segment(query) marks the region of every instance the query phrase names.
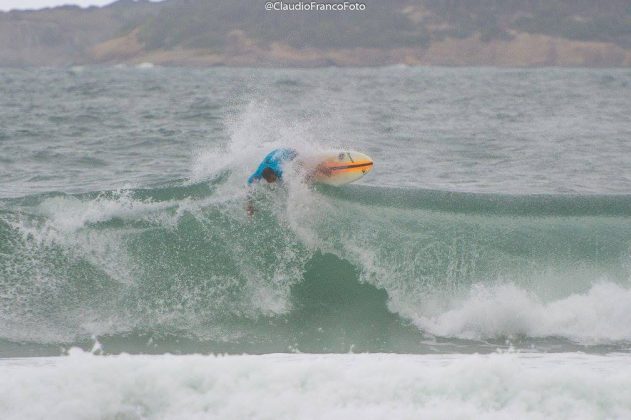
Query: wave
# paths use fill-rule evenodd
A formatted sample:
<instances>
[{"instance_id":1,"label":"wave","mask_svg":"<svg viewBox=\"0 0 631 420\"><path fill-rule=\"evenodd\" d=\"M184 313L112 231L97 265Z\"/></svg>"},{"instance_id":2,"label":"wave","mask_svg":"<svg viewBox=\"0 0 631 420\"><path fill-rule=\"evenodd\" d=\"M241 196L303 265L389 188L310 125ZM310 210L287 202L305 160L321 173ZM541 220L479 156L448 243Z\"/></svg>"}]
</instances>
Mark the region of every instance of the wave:
<instances>
[{"instance_id":1,"label":"wave","mask_svg":"<svg viewBox=\"0 0 631 420\"><path fill-rule=\"evenodd\" d=\"M271 351L387 351L428 352L437 347L458 348L462 340L476 342L476 349L494 349L507 339L527 346L561 342L568 346L627 346L631 340L630 293L631 196L516 196L389 188L360 185L334 189L289 182L282 188L260 188L254 197L258 213L250 220L243 209L247 193L228 169L209 180L181 181L146 188L73 195L54 193L2 200L0 204L0 349L9 349L13 342L45 346L55 343L87 345L97 335L110 351L160 351L178 342L180 351L266 352Z\"/></svg>"}]
</instances>

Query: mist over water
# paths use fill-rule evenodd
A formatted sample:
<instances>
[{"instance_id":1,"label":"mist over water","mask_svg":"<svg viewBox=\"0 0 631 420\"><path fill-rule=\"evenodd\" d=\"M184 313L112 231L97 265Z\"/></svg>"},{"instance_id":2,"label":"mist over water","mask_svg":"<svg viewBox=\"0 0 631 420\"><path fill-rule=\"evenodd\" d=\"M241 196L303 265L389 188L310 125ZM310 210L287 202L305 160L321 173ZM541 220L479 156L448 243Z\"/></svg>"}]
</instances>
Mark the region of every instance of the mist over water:
<instances>
[{"instance_id":1,"label":"mist over water","mask_svg":"<svg viewBox=\"0 0 631 420\"><path fill-rule=\"evenodd\" d=\"M367 69L274 70L154 69L1 70L0 82L7 93L0 100L0 356L56 354L75 344L89 350L97 340L105 353L224 352L343 352L356 351L416 353L491 352L500 347L545 351L627 352L631 341L631 253L630 94L631 73L625 70ZM258 188L254 196L258 213L250 220L245 213L246 179L269 149L290 145L302 153L346 147L372 155L376 169L357 184L337 189L306 185L296 176L281 186Z\"/></svg>"}]
</instances>

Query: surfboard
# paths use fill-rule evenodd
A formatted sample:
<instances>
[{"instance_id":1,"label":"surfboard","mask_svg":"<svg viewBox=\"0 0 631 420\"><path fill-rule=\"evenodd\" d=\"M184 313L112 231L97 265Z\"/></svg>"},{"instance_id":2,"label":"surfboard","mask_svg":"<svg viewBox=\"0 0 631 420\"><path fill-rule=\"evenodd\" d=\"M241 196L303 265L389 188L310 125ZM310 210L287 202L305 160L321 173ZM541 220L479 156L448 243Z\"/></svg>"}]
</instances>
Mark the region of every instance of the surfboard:
<instances>
[{"instance_id":1,"label":"surfboard","mask_svg":"<svg viewBox=\"0 0 631 420\"><path fill-rule=\"evenodd\" d=\"M341 186L356 181L372 170L373 166L373 160L365 154L355 151L336 150L332 151L319 153L303 157L305 169L311 172L311 176L314 182L324 184L335 186Z\"/></svg>"}]
</instances>

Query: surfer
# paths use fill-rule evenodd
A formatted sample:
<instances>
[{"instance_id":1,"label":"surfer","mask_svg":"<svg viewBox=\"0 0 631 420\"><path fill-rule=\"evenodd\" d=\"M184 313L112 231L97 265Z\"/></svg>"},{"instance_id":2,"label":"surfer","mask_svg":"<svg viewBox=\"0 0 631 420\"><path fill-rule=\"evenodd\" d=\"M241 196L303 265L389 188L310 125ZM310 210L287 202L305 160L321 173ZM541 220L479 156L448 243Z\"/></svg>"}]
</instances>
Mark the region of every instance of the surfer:
<instances>
[{"instance_id":1,"label":"surfer","mask_svg":"<svg viewBox=\"0 0 631 420\"><path fill-rule=\"evenodd\" d=\"M272 151L265 157L256 170L247 180L248 185L252 185L255 181L259 181L264 178L269 183L273 183L279 180L282 180L283 174L283 168L284 164L295 159L298 154L295 149L287 148L280 148Z\"/></svg>"},{"instance_id":2,"label":"surfer","mask_svg":"<svg viewBox=\"0 0 631 420\"><path fill-rule=\"evenodd\" d=\"M247 183L249 186L263 179L269 183L274 183L282 180L283 174L283 166L296 158L298 154L295 149L287 148L280 148L271 151L263 160L259 165L255 172L248 178ZM255 209L250 195L248 194L246 209L249 216L253 215Z\"/></svg>"},{"instance_id":3,"label":"surfer","mask_svg":"<svg viewBox=\"0 0 631 420\"><path fill-rule=\"evenodd\" d=\"M259 165L255 172L248 178L247 183L251 187L254 183L259 182L263 179L268 183L275 183L283 180L284 167L287 163L296 159L298 153L295 149L289 148L281 148L272 150ZM330 174L330 171L323 165L318 165L315 169L306 174L305 178L307 182L311 182L316 174ZM251 196L248 193L248 198L246 208L248 215L252 216L255 210ZM303 163L298 162L299 166Z\"/></svg>"}]
</instances>

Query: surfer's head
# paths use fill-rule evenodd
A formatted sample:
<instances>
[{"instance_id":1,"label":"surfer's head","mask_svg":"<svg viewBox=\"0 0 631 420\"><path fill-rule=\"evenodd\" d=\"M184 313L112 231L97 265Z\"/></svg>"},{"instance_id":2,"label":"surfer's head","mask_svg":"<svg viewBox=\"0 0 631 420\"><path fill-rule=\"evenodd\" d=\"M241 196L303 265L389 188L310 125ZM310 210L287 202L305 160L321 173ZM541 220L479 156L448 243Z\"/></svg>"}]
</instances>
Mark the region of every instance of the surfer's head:
<instances>
[{"instance_id":1,"label":"surfer's head","mask_svg":"<svg viewBox=\"0 0 631 420\"><path fill-rule=\"evenodd\" d=\"M278 176L274 170L268 167L267 166L262 172L261 176L269 183L273 183L277 181L278 177Z\"/></svg>"}]
</instances>

